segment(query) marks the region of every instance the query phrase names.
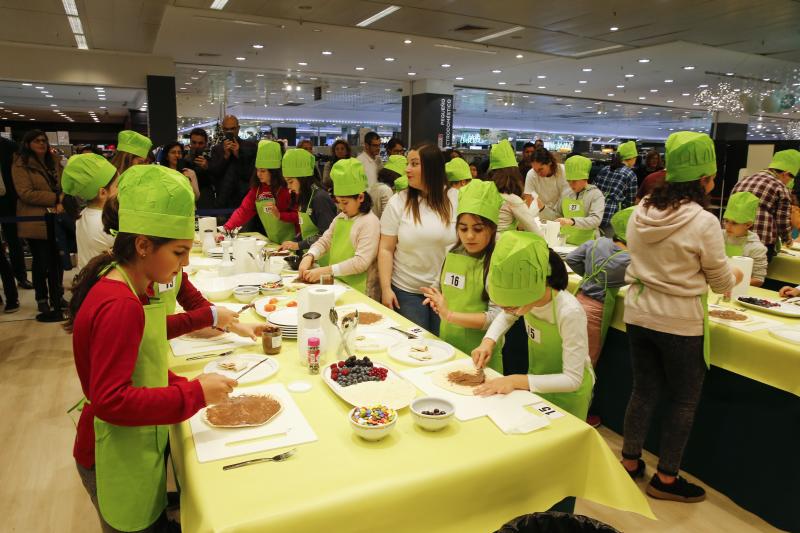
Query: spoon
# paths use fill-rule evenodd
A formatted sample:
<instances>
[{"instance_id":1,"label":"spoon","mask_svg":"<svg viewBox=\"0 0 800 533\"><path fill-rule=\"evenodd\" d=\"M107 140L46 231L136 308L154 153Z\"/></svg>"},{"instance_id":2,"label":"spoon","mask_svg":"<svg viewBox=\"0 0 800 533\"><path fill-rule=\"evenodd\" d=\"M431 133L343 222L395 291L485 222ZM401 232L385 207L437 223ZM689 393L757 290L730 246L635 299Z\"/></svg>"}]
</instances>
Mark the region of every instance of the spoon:
<instances>
[{"instance_id":1,"label":"spoon","mask_svg":"<svg viewBox=\"0 0 800 533\"><path fill-rule=\"evenodd\" d=\"M352 356L345 341L345 337L341 327L340 328L338 312L332 307L329 312L329 318L332 323L336 328L340 335L340 339L339 352L344 346L344 351L347 353L348 357Z\"/></svg>"}]
</instances>

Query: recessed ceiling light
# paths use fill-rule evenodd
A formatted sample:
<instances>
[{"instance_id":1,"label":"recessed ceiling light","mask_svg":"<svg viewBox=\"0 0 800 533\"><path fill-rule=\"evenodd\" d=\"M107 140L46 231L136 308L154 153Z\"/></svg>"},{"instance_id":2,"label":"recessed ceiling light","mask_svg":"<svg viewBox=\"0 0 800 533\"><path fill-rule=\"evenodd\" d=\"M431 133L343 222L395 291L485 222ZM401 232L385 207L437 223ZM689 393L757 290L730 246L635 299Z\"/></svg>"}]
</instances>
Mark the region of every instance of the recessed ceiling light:
<instances>
[{"instance_id":1,"label":"recessed ceiling light","mask_svg":"<svg viewBox=\"0 0 800 533\"><path fill-rule=\"evenodd\" d=\"M408 75L410 76L414 76L417 74L414 72L408 72Z\"/></svg>"},{"instance_id":2,"label":"recessed ceiling light","mask_svg":"<svg viewBox=\"0 0 800 533\"><path fill-rule=\"evenodd\" d=\"M641 96L637 98L640 100L644 100L647 98L643 96Z\"/></svg>"},{"instance_id":3,"label":"recessed ceiling light","mask_svg":"<svg viewBox=\"0 0 800 533\"><path fill-rule=\"evenodd\" d=\"M537 79L546 79L547 76L545 75L537 75Z\"/></svg>"},{"instance_id":4,"label":"recessed ceiling light","mask_svg":"<svg viewBox=\"0 0 800 533\"><path fill-rule=\"evenodd\" d=\"M240 88L243 86L241 85L234 85L234 88Z\"/></svg>"},{"instance_id":5,"label":"recessed ceiling light","mask_svg":"<svg viewBox=\"0 0 800 533\"><path fill-rule=\"evenodd\" d=\"M625 86L626 85L618 84L620 85L616 85L616 88L624 88Z\"/></svg>"},{"instance_id":6,"label":"recessed ceiling light","mask_svg":"<svg viewBox=\"0 0 800 533\"><path fill-rule=\"evenodd\" d=\"M184 82L184 85L192 85L192 82Z\"/></svg>"},{"instance_id":7,"label":"recessed ceiling light","mask_svg":"<svg viewBox=\"0 0 800 533\"><path fill-rule=\"evenodd\" d=\"M244 61L247 59L244 57L239 56L239 57L234 58L238 61Z\"/></svg>"},{"instance_id":8,"label":"recessed ceiling light","mask_svg":"<svg viewBox=\"0 0 800 533\"><path fill-rule=\"evenodd\" d=\"M582 90L578 89L574 90L575 93L582 93Z\"/></svg>"},{"instance_id":9,"label":"recessed ceiling light","mask_svg":"<svg viewBox=\"0 0 800 533\"><path fill-rule=\"evenodd\" d=\"M585 80L579 80L579 82L577 83L581 84L585 84L588 82Z\"/></svg>"},{"instance_id":10,"label":"recessed ceiling light","mask_svg":"<svg viewBox=\"0 0 800 533\"><path fill-rule=\"evenodd\" d=\"M619 27L613 26L609 28L609 32L610 31L614 32L619 30Z\"/></svg>"},{"instance_id":11,"label":"recessed ceiling light","mask_svg":"<svg viewBox=\"0 0 800 533\"><path fill-rule=\"evenodd\" d=\"M374 22L383 18L400 9L399 6L390 5L390 6L367 18L357 23L356 26L360 27L364 27L368 26Z\"/></svg>"},{"instance_id":12,"label":"recessed ceiling light","mask_svg":"<svg viewBox=\"0 0 800 533\"><path fill-rule=\"evenodd\" d=\"M32 86L32 83L27 83L23 82L22 85L25 86Z\"/></svg>"},{"instance_id":13,"label":"recessed ceiling light","mask_svg":"<svg viewBox=\"0 0 800 533\"><path fill-rule=\"evenodd\" d=\"M492 73L497 74L502 73L502 70L498 69L494 69L493 71L492 69Z\"/></svg>"},{"instance_id":14,"label":"recessed ceiling light","mask_svg":"<svg viewBox=\"0 0 800 533\"><path fill-rule=\"evenodd\" d=\"M451 66L451 65L447 63L445 63L441 64L441 67L444 68L450 68Z\"/></svg>"},{"instance_id":15,"label":"recessed ceiling light","mask_svg":"<svg viewBox=\"0 0 800 533\"><path fill-rule=\"evenodd\" d=\"M502 81L497 83L499 84L497 85L506 85L506 82Z\"/></svg>"},{"instance_id":16,"label":"recessed ceiling light","mask_svg":"<svg viewBox=\"0 0 800 533\"><path fill-rule=\"evenodd\" d=\"M546 86L539 86L536 88L541 89L546 89Z\"/></svg>"},{"instance_id":17,"label":"recessed ceiling light","mask_svg":"<svg viewBox=\"0 0 800 533\"><path fill-rule=\"evenodd\" d=\"M683 67L684 70L694 70L695 68L695 66L688 65Z\"/></svg>"},{"instance_id":18,"label":"recessed ceiling light","mask_svg":"<svg viewBox=\"0 0 800 533\"><path fill-rule=\"evenodd\" d=\"M770 78L763 78L763 81L767 82L770 81Z\"/></svg>"},{"instance_id":19,"label":"recessed ceiling light","mask_svg":"<svg viewBox=\"0 0 800 533\"><path fill-rule=\"evenodd\" d=\"M615 96L615 93L607 93L607 96L611 97Z\"/></svg>"},{"instance_id":20,"label":"recessed ceiling light","mask_svg":"<svg viewBox=\"0 0 800 533\"><path fill-rule=\"evenodd\" d=\"M673 80L671 79L666 79L665 78L664 83L673 83Z\"/></svg>"},{"instance_id":21,"label":"recessed ceiling light","mask_svg":"<svg viewBox=\"0 0 800 533\"><path fill-rule=\"evenodd\" d=\"M653 93L657 93L658 91L658 89L650 89L650 92Z\"/></svg>"},{"instance_id":22,"label":"recessed ceiling light","mask_svg":"<svg viewBox=\"0 0 800 533\"><path fill-rule=\"evenodd\" d=\"M524 57L523 54L517 54L515 57L518 59L522 59Z\"/></svg>"},{"instance_id":23,"label":"recessed ceiling light","mask_svg":"<svg viewBox=\"0 0 800 533\"><path fill-rule=\"evenodd\" d=\"M701 104L697 102L696 102L691 105L695 106L699 106Z\"/></svg>"},{"instance_id":24,"label":"recessed ceiling light","mask_svg":"<svg viewBox=\"0 0 800 533\"><path fill-rule=\"evenodd\" d=\"M666 100L667 103L674 103L674 100L673 100L669 99L671 100Z\"/></svg>"},{"instance_id":25,"label":"recessed ceiling light","mask_svg":"<svg viewBox=\"0 0 800 533\"><path fill-rule=\"evenodd\" d=\"M733 76L736 74L733 72L726 72L725 75L728 76Z\"/></svg>"},{"instance_id":26,"label":"recessed ceiling light","mask_svg":"<svg viewBox=\"0 0 800 533\"><path fill-rule=\"evenodd\" d=\"M53 95L48 94L44 96L47 98L53 98Z\"/></svg>"},{"instance_id":27,"label":"recessed ceiling light","mask_svg":"<svg viewBox=\"0 0 800 533\"><path fill-rule=\"evenodd\" d=\"M585 72L592 72L593 69L591 68L583 68L582 71Z\"/></svg>"},{"instance_id":28,"label":"recessed ceiling light","mask_svg":"<svg viewBox=\"0 0 800 533\"><path fill-rule=\"evenodd\" d=\"M99 106L99 109L107 109L107 107L105 106Z\"/></svg>"},{"instance_id":29,"label":"recessed ceiling light","mask_svg":"<svg viewBox=\"0 0 800 533\"><path fill-rule=\"evenodd\" d=\"M698 88L706 88L709 86L706 84L702 84L698 85Z\"/></svg>"},{"instance_id":30,"label":"recessed ceiling light","mask_svg":"<svg viewBox=\"0 0 800 533\"><path fill-rule=\"evenodd\" d=\"M309 64L306 62L298 62L297 64L300 66L306 66Z\"/></svg>"},{"instance_id":31,"label":"recessed ceiling light","mask_svg":"<svg viewBox=\"0 0 800 533\"><path fill-rule=\"evenodd\" d=\"M329 56L333 54L333 52L328 50L324 50L320 53L322 53L322 55L326 55Z\"/></svg>"},{"instance_id":32,"label":"recessed ceiling light","mask_svg":"<svg viewBox=\"0 0 800 533\"><path fill-rule=\"evenodd\" d=\"M391 57L387 57L383 59L388 62L392 62L395 61L395 58Z\"/></svg>"},{"instance_id":33,"label":"recessed ceiling light","mask_svg":"<svg viewBox=\"0 0 800 533\"><path fill-rule=\"evenodd\" d=\"M59 114L60 114L60 110L56 109L54 109L53 112L55 112Z\"/></svg>"},{"instance_id":34,"label":"recessed ceiling light","mask_svg":"<svg viewBox=\"0 0 800 533\"><path fill-rule=\"evenodd\" d=\"M365 67L362 67L358 66L354 68L356 69L354 70L361 71L365 70Z\"/></svg>"},{"instance_id":35,"label":"recessed ceiling light","mask_svg":"<svg viewBox=\"0 0 800 533\"><path fill-rule=\"evenodd\" d=\"M464 79L464 77L459 76L454 78L456 79L454 80L458 80L460 81Z\"/></svg>"},{"instance_id":36,"label":"recessed ceiling light","mask_svg":"<svg viewBox=\"0 0 800 533\"><path fill-rule=\"evenodd\" d=\"M258 44L254 44L251 46L255 49L263 49L264 47L264 45Z\"/></svg>"},{"instance_id":37,"label":"recessed ceiling light","mask_svg":"<svg viewBox=\"0 0 800 533\"><path fill-rule=\"evenodd\" d=\"M365 81L360 81L359 84L367 84L367 82Z\"/></svg>"},{"instance_id":38,"label":"recessed ceiling light","mask_svg":"<svg viewBox=\"0 0 800 533\"><path fill-rule=\"evenodd\" d=\"M631 78L635 77L635 74L625 74L626 79L627 78Z\"/></svg>"},{"instance_id":39,"label":"recessed ceiling light","mask_svg":"<svg viewBox=\"0 0 800 533\"><path fill-rule=\"evenodd\" d=\"M35 86L35 89L40 90L45 89L45 87L43 86Z\"/></svg>"},{"instance_id":40,"label":"recessed ceiling light","mask_svg":"<svg viewBox=\"0 0 800 533\"><path fill-rule=\"evenodd\" d=\"M57 104L50 104L50 107L57 107ZM0 102L0 103L4 103L2 102Z\"/></svg>"},{"instance_id":41,"label":"recessed ceiling light","mask_svg":"<svg viewBox=\"0 0 800 533\"><path fill-rule=\"evenodd\" d=\"M492 95L495 93L491 92L487 92L487 95Z\"/></svg>"},{"instance_id":42,"label":"recessed ceiling light","mask_svg":"<svg viewBox=\"0 0 800 533\"><path fill-rule=\"evenodd\" d=\"M404 42L404 44L412 44L412 40L410 39L406 39L402 42Z\"/></svg>"},{"instance_id":43,"label":"recessed ceiling light","mask_svg":"<svg viewBox=\"0 0 800 533\"><path fill-rule=\"evenodd\" d=\"M256 77L263 77L266 75L262 74L256 74ZM316 78L311 78L314 79Z\"/></svg>"},{"instance_id":44,"label":"recessed ceiling light","mask_svg":"<svg viewBox=\"0 0 800 533\"><path fill-rule=\"evenodd\" d=\"M641 58L637 61L640 63L649 63L650 61L650 59L646 58Z\"/></svg>"},{"instance_id":45,"label":"recessed ceiling light","mask_svg":"<svg viewBox=\"0 0 800 533\"><path fill-rule=\"evenodd\" d=\"M199 70L196 72L201 73L205 73L208 71L204 70Z\"/></svg>"},{"instance_id":46,"label":"recessed ceiling light","mask_svg":"<svg viewBox=\"0 0 800 533\"><path fill-rule=\"evenodd\" d=\"M682 96L690 96L690 93L682 93Z\"/></svg>"}]
</instances>

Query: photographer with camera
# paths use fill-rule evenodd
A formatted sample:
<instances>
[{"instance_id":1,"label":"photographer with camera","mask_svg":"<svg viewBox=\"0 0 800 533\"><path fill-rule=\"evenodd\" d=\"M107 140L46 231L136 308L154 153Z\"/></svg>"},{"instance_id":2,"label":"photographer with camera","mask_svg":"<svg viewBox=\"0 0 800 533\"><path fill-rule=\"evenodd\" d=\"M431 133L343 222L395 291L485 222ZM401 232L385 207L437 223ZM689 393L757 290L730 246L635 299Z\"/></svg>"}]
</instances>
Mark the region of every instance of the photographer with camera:
<instances>
[{"instance_id":1,"label":"photographer with camera","mask_svg":"<svg viewBox=\"0 0 800 533\"><path fill-rule=\"evenodd\" d=\"M249 181L254 169L257 144L253 141L245 140L239 137L239 122L237 117L229 115L222 120L222 128L224 135L223 141L212 148L208 169L215 182L216 192L216 208L237 208L249 189Z\"/></svg>"},{"instance_id":2,"label":"photographer with camera","mask_svg":"<svg viewBox=\"0 0 800 533\"><path fill-rule=\"evenodd\" d=\"M191 169L196 173L200 194L197 203L197 209L210 209L215 207L215 200L216 196L214 179L209 171L209 166L210 152L208 144L208 136L205 130L201 128L194 128L190 133L190 138L189 149L183 161L183 167Z\"/></svg>"}]
</instances>

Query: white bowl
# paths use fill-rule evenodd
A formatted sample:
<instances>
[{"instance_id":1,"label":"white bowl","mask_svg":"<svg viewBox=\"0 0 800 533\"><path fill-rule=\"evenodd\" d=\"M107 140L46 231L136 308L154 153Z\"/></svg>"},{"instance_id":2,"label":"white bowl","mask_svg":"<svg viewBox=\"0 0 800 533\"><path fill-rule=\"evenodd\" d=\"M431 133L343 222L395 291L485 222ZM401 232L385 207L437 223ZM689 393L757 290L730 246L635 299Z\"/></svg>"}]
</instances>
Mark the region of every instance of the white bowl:
<instances>
[{"instance_id":1,"label":"white bowl","mask_svg":"<svg viewBox=\"0 0 800 533\"><path fill-rule=\"evenodd\" d=\"M411 403L410 408L414 422L423 429L429 431L438 431L444 428L450 423L455 411L455 406L446 399L434 397L422 397L415 400ZM422 411L431 411L438 409L447 413L443 415L430 415L422 414Z\"/></svg>"},{"instance_id":2,"label":"white bowl","mask_svg":"<svg viewBox=\"0 0 800 533\"><path fill-rule=\"evenodd\" d=\"M351 427L356 435L368 441L378 441L384 438L394 429L399 415L396 412L393 420L383 425L377 426L367 426L356 423L352 418L352 415L357 408L355 408L348 412L348 417Z\"/></svg>"},{"instance_id":3,"label":"white bowl","mask_svg":"<svg viewBox=\"0 0 800 533\"><path fill-rule=\"evenodd\" d=\"M229 277L201 278L195 280L195 286L208 300L224 300L230 298L237 284L235 278L231 276Z\"/></svg>"},{"instance_id":4,"label":"white bowl","mask_svg":"<svg viewBox=\"0 0 800 533\"><path fill-rule=\"evenodd\" d=\"M236 287L233 292L235 299L243 303L249 303L256 298L259 294L259 289L256 287Z\"/></svg>"}]
</instances>

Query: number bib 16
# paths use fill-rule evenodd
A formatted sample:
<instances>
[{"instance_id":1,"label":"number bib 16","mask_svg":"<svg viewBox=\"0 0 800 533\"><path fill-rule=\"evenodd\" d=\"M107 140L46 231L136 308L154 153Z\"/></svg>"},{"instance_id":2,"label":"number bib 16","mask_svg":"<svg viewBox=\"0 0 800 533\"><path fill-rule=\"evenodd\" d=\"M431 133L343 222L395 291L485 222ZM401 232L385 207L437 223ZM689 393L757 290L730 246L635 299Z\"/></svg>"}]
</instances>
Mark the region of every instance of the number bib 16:
<instances>
[{"instance_id":1,"label":"number bib 16","mask_svg":"<svg viewBox=\"0 0 800 533\"><path fill-rule=\"evenodd\" d=\"M447 272L444 277L444 284L448 286L452 286L454 288L464 290L466 283L466 278L464 275Z\"/></svg>"}]
</instances>

